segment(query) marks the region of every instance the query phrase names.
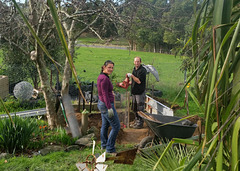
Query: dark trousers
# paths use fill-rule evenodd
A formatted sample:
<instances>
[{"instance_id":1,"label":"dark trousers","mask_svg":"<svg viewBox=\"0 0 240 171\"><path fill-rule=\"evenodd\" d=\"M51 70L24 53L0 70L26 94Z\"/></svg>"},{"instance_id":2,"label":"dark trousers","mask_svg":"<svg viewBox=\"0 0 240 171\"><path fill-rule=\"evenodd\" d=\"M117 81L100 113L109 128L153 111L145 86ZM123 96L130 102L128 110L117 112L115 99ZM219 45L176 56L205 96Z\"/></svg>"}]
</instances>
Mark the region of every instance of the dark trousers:
<instances>
[{"instance_id":1,"label":"dark trousers","mask_svg":"<svg viewBox=\"0 0 240 171\"><path fill-rule=\"evenodd\" d=\"M143 120L142 119L137 113L139 111L144 111L145 107L145 92L141 93L143 94L137 95L132 95L132 109L135 114L135 118L137 123L138 124L142 125L143 124Z\"/></svg>"}]
</instances>

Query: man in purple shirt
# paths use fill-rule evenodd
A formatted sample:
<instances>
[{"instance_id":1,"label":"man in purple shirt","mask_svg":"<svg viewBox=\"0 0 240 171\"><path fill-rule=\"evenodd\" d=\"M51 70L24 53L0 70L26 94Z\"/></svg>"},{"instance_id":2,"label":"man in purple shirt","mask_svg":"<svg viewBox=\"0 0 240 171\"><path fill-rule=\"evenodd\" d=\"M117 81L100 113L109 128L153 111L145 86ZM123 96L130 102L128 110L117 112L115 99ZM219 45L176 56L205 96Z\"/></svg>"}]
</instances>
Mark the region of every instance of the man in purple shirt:
<instances>
[{"instance_id":1,"label":"man in purple shirt","mask_svg":"<svg viewBox=\"0 0 240 171\"><path fill-rule=\"evenodd\" d=\"M102 70L97 80L98 96L99 96L98 107L101 113L102 122L101 133L100 135L101 139L101 145L102 149L106 149L106 152L110 153L114 153L116 152L115 147L115 143L118 133L120 129L120 122L118 116L118 115L114 106L114 96L112 90L113 92L113 86L109 78L109 75L113 72L114 64L111 60L107 60L102 67ZM108 129L111 125L112 128L109 135L108 134Z\"/></svg>"}]
</instances>

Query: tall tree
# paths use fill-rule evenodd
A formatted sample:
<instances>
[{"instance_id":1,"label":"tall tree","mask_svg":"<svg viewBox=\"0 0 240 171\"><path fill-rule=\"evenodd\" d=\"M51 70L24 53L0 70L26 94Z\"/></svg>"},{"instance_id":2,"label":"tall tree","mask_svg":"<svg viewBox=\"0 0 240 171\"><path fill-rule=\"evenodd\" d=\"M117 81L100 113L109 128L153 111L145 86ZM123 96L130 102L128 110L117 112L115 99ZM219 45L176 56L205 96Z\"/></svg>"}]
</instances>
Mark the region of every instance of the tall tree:
<instances>
[{"instance_id":1,"label":"tall tree","mask_svg":"<svg viewBox=\"0 0 240 171\"><path fill-rule=\"evenodd\" d=\"M49 9L48 4L41 0L37 1L29 0L29 9L28 18L33 29L32 34L36 34L35 38L36 37L40 38L45 45L39 45L39 41L36 39L32 39L29 33L29 41L31 41L32 45L29 49L31 50L31 59L36 65L40 80L41 84L41 88L43 92L46 104L48 122L50 127L52 128L63 123L63 115L57 115L57 112L55 108L56 103L55 99L55 95L51 89L47 68L48 61L47 63L45 56L46 51L43 46L47 47L46 39L50 37L50 33L54 32L54 26L52 21L50 20L51 16L49 13ZM70 56L74 58L74 53L75 43L77 39L81 34L87 30L90 30L100 37L100 35L92 25L100 18L109 18L112 23L119 21L119 17L116 8L116 3L112 1L86 1L56 1L56 4L60 18L65 30L64 33L67 38L68 48L70 52ZM69 59L65 58L65 62L62 80L62 96L67 97L69 86L69 82L71 75L71 71L69 63ZM66 104L72 104L67 102ZM70 101L69 99L66 101ZM46 55L50 56L49 54Z\"/></svg>"}]
</instances>

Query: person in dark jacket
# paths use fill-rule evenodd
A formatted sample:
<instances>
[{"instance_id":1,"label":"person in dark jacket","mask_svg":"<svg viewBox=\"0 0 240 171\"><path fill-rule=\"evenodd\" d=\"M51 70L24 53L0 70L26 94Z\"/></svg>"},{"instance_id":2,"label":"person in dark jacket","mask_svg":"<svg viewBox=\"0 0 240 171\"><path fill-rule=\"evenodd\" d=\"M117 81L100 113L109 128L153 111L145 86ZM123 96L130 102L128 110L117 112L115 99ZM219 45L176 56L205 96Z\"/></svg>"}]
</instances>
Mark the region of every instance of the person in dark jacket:
<instances>
[{"instance_id":1,"label":"person in dark jacket","mask_svg":"<svg viewBox=\"0 0 240 171\"><path fill-rule=\"evenodd\" d=\"M132 127L136 129L139 129L143 127L143 119L136 113L139 111L144 111L145 105L145 98L146 80L146 76L147 72L145 68L141 65L141 61L142 62L140 57L135 57L134 60L134 65L133 72L131 73L127 73L128 77L129 77L132 79L131 84L132 104L132 108L135 114L135 121L133 126Z\"/></svg>"},{"instance_id":2,"label":"person in dark jacket","mask_svg":"<svg viewBox=\"0 0 240 171\"><path fill-rule=\"evenodd\" d=\"M102 71L98 77L97 82L98 94L99 98L98 103L98 108L101 112L102 124L100 136L101 140L101 145L102 149L106 149L107 154L108 153L115 153L116 151L115 147L115 143L118 133L120 129L120 122L118 116L118 115L114 106L113 86L109 78L109 75L113 72L114 64L111 60L107 60L102 67ZM112 128L109 135L108 134L108 129L111 125Z\"/></svg>"}]
</instances>

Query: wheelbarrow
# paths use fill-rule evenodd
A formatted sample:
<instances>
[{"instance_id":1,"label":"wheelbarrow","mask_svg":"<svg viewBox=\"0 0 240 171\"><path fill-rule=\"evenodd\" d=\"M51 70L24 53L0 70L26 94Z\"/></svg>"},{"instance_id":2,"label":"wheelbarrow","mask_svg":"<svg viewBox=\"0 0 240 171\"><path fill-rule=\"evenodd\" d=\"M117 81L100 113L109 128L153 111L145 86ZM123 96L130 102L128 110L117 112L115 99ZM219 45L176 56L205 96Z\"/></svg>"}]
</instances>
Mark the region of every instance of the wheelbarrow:
<instances>
[{"instance_id":1,"label":"wheelbarrow","mask_svg":"<svg viewBox=\"0 0 240 171\"><path fill-rule=\"evenodd\" d=\"M174 116L168 116L157 114L153 114L145 113L140 111L139 113L138 111L139 116L143 118L143 119L147 125L152 131L154 133L154 137L150 136L143 138L140 143L139 146L140 150L142 148L148 147L153 144L153 141L161 141L166 144L169 140L170 142L172 138L177 138L186 139L192 137L192 136L194 132L197 127L197 124L194 124L190 121L189 120Z\"/></svg>"}]
</instances>

